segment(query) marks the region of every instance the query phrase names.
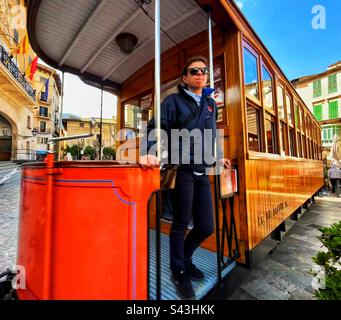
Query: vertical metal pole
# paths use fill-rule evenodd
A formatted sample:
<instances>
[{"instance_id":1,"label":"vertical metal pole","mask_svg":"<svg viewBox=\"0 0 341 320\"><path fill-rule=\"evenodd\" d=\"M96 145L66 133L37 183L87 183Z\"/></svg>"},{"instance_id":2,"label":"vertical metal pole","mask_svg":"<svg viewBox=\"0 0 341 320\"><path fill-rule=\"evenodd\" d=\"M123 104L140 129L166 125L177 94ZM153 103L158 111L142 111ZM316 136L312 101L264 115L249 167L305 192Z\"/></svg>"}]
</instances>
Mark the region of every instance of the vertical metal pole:
<instances>
[{"instance_id":1,"label":"vertical metal pole","mask_svg":"<svg viewBox=\"0 0 341 320\"><path fill-rule=\"evenodd\" d=\"M103 159L102 158L102 121L103 105L103 84L101 87L101 103L100 120L100 133L99 150L99 160Z\"/></svg>"},{"instance_id":2,"label":"vertical metal pole","mask_svg":"<svg viewBox=\"0 0 341 320\"><path fill-rule=\"evenodd\" d=\"M59 130L58 134L60 138L61 135L61 129L63 125L62 122L63 107L64 101L64 79L65 81L64 74L64 70L62 73L61 96L61 103L60 108L59 125ZM60 157L63 155L59 154L60 150L59 148L58 151L59 160L63 159ZM65 147L65 142L61 142L64 147Z\"/></svg>"},{"instance_id":3,"label":"vertical metal pole","mask_svg":"<svg viewBox=\"0 0 341 320\"><path fill-rule=\"evenodd\" d=\"M214 83L213 64L213 43L212 28L212 24L211 13L209 10L208 15L208 34L209 52L209 65L210 83L210 87L213 88L214 88Z\"/></svg>"},{"instance_id":4,"label":"vertical metal pole","mask_svg":"<svg viewBox=\"0 0 341 320\"><path fill-rule=\"evenodd\" d=\"M211 12L209 9L208 14L208 33L209 61L209 67L210 87L213 88L214 88L214 77L213 58L213 44L212 25ZM214 147L214 157L217 158L217 141L215 138ZM214 92L212 94L214 97ZM215 135L216 137L216 132Z\"/></svg>"},{"instance_id":5,"label":"vertical metal pole","mask_svg":"<svg viewBox=\"0 0 341 320\"><path fill-rule=\"evenodd\" d=\"M217 284L221 285L222 281L222 276L221 271L222 273L221 260L221 256L220 235L220 228L219 209L218 188L218 178L220 178L216 175L214 175L214 180L215 206L216 236L216 241L217 255L216 253L217 259L217 267L218 279Z\"/></svg>"},{"instance_id":6,"label":"vertical metal pole","mask_svg":"<svg viewBox=\"0 0 341 320\"><path fill-rule=\"evenodd\" d=\"M157 191L157 197L156 202L157 200L156 207L156 299L161 301L161 249L161 234L160 230L161 226L160 222L161 216L160 218L161 202L161 191Z\"/></svg>"},{"instance_id":7,"label":"vertical metal pole","mask_svg":"<svg viewBox=\"0 0 341 320\"><path fill-rule=\"evenodd\" d=\"M156 130L157 134L156 141L157 139L157 156L160 163L161 157L161 152L160 135L161 123L160 104L161 94L160 89L161 75L160 77L161 71L161 45L160 26L161 28L160 22L161 18L160 7L160 0L155 0L155 98L154 102L155 108Z\"/></svg>"},{"instance_id":8,"label":"vertical metal pole","mask_svg":"<svg viewBox=\"0 0 341 320\"><path fill-rule=\"evenodd\" d=\"M160 133L161 125L160 100L161 92L160 94L161 70L161 47L160 22L161 18L160 7L160 0L155 0L155 101L155 110L156 128L157 134L156 138L157 142L157 156L160 163L161 159L161 154ZM161 257L160 234L160 202L161 194L159 193L157 194L156 223L156 237L157 273L157 286L156 288L157 300L161 300Z\"/></svg>"}]
</instances>

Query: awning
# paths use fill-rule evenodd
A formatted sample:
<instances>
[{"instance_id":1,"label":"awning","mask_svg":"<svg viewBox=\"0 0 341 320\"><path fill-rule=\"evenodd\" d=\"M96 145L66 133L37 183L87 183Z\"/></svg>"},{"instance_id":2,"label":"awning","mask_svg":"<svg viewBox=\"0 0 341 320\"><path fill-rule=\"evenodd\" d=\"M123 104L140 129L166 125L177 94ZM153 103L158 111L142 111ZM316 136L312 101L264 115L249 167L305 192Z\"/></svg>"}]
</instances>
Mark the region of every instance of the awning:
<instances>
[{"instance_id":1,"label":"awning","mask_svg":"<svg viewBox=\"0 0 341 320\"><path fill-rule=\"evenodd\" d=\"M36 154L41 155L49 154L48 153L48 151L44 150L36 150Z\"/></svg>"}]
</instances>

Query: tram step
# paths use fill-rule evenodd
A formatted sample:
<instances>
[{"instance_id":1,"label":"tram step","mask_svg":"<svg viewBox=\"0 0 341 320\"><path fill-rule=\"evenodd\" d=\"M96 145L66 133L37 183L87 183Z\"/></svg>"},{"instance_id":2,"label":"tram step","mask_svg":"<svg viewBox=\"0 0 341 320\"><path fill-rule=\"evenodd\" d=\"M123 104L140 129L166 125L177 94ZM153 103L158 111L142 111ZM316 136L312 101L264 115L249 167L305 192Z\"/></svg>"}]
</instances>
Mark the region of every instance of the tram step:
<instances>
[{"instance_id":1,"label":"tram step","mask_svg":"<svg viewBox=\"0 0 341 320\"><path fill-rule=\"evenodd\" d=\"M199 247L195 252L193 258L193 263L205 274L205 278L201 281L192 281L193 288L196 294L195 300L199 300L208 294L210 290L214 288L217 283L218 276L217 269L217 258L216 253ZM181 299L176 292L175 286L171 280L171 272L169 266L169 236L165 234L161 233L161 299L164 300L182 300ZM150 230L150 250L149 254L150 260L150 276L149 280L150 292L150 300L156 300L156 234L155 230ZM236 265L235 260L222 271L222 277L224 277L233 270Z\"/></svg>"}]
</instances>

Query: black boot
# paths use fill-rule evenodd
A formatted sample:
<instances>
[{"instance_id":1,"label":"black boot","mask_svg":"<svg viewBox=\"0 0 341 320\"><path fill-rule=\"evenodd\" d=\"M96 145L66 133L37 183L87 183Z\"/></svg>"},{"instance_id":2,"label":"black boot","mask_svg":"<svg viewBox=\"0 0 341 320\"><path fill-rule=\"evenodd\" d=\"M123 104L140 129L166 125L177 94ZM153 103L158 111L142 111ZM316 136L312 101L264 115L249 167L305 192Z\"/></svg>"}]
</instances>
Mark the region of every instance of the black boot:
<instances>
[{"instance_id":1,"label":"black boot","mask_svg":"<svg viewBox=\"0 0 341 320\"><path fill-rule=\"evenodd\" d=\"M172 280L176 287L177 291L181 298L186 299L191 299L195 297L195 294L190 280L188 275L185 270L181 270L181 271L172 273Z\"/></svg>"},{"instance_id":2,"label":"black boot","mask_svg":"<svg viewBox=\"0 0 341 320\"><path fill-rule=\"evenodd\" d=\"M198 280L202 280L204 277L204 273L195 266L196 265L192 263L192 259L188 259L190 260L186 263L186 265L185 269L191 280L198 281Z\"/></svg>"}]
</instances>

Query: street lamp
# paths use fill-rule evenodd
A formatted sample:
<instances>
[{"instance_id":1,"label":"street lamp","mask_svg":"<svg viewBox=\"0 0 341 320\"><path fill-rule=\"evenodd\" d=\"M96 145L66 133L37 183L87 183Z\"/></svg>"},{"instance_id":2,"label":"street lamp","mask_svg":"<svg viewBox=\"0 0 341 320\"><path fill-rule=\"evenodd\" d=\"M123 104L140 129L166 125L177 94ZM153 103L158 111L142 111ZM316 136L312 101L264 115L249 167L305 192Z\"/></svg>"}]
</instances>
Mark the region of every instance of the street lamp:
<instances>
[{"instance_id":1,"label":"street lamp","mask_svg":"<svg viewBox=\"0 0 341 320\"><path fill-rule=\"evenodd\" d=\"M32 134L34 138L36 136L38 132L37 128L35 128L32 130Z\"/></svg>"}]
</instances>

